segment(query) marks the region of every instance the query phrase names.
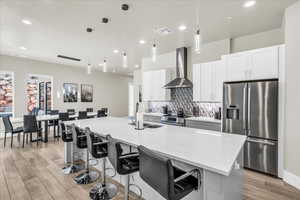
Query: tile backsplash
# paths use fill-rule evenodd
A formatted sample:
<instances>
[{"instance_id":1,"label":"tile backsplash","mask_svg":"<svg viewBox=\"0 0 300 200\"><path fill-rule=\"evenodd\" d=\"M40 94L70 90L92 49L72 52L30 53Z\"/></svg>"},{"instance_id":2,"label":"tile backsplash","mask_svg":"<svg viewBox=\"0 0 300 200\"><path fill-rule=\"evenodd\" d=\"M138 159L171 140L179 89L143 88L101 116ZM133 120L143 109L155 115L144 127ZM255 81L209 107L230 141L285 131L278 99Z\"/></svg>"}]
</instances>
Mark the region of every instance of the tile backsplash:
<instances>
[{"instance_id":1,"label":"tile backsplash","mask_svg":"<svg viewBox=\"0 0 300 200\"><path fill-rule=\"evenodd\" d=\"M162 112L162 106L168 105L169 109L173 112L176 113L178 109L179 108L183 108L184 112L188 115L192 115L192 110L194 106L199 106L199 115L203 117L214 117L215 112L217 112L221 106L221 103L209 103L193 102L193 89L191 88L178 88L174 89L171 89L171 101L149 101L147 106L149 112Z\"/></svg>"}]
</instances>

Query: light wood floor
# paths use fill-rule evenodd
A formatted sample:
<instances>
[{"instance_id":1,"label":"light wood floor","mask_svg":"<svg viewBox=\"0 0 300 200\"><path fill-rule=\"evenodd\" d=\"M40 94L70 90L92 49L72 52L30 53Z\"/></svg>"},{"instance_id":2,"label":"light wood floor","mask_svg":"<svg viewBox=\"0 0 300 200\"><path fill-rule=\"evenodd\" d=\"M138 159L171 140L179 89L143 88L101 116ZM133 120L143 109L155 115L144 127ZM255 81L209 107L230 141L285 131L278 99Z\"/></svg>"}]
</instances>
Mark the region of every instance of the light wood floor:
<instances>
[{"instance_id":1,"label":"light wood floor","mask_svg":"<svg viewBox=\"0 0 300 200\"><path fill-rule=\"evenodd\" d=\"M76 175L63 175L61 169L64 165L64 155L63 142L54 142L51 137L49 143L45 144L41 143L38 148L34 143L32 146L28 145L23 149L18 147L17 140L14 140L15 144L11 150L10 145L10 140L6 141L9 142L4 150L3 146L3 140L0 140L0 200L88 200L89 190L95 184L85 185L78 185L74 183L72 178ZM284 183L280 180L256 173L248 171L246 171L244 190L244 200L300 200L300 191ZM119 189L119 193L114 200L119 200L123 199L123 187L118 184ZM132 200L138 199L134 194L130 194Z\"/></svg>"}]
</instances>

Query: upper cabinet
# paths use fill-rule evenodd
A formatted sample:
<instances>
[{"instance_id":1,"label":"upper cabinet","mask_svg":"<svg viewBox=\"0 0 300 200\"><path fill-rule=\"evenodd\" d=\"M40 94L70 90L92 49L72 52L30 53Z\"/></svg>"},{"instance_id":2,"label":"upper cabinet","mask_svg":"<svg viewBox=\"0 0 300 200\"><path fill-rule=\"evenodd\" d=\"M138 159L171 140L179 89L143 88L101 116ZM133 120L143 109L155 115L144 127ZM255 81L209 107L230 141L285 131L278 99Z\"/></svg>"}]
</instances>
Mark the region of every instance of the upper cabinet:
<instances>
[{"instance_id":1,"label":"upper cabinet","mask_svg":"<svg viewBox=\"0 0 300 200\"><path fill-rule=\"evenodd\" d=\"M223 82L225 78L225 66L223 61L217 61L213 62L209 62L207 63L195 64L193 67L193 101L208 102L221 102L222 100L222 88Z\"/></svg>"},{"instance_id":2,"label":"upper cabinet","mask_svg":"<svg viewBox=\"0 0 300 200\"><path fill-rule=\"evenodd\" d=\"M163 86L167 84L171 79L171 73L170 71L166 69L161 69L163 70L159 70L145 71L143 73L143 101L165 101L170 100L170 90L163 88Z\"/></svg>"},{"instance_id":3,"label":"upper cabinet","mask_svg":"<svg viewBox=\"0 0 300 200\"><path fill-rule=\"evenodd\" d=\"M279 60L279 46L270 47L243 52L222 56L226 66L226 81L235 81L250 80L263 79L278 78Z\"/></svg>"}]
</instances>

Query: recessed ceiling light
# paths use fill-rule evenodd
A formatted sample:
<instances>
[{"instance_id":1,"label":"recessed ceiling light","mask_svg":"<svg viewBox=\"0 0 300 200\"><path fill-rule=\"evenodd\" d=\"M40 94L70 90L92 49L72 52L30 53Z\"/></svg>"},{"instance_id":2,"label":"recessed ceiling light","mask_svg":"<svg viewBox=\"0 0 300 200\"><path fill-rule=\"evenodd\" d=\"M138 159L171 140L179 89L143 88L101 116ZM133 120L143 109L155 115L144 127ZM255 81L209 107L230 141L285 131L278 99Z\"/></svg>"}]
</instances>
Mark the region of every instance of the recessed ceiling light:
<instances>
[{"instance_id":1,"label":"recessed ceiling light","mask_svg":"<svg viewBox=\"0 0 300 200\"><path fill-rule=\"evenodd\" d=\"M139 68L139 65L137 64L136 63L135 68Z\"/></svg>"},{"instance_id":2,"label":"recessed ceiling light","mask_svg":"<svg viewBox=\"0 0 300 200\"><path fill-rule=\"evenodd\" d=\"M245 9L246 8L254 6L256 3L256 1L254 0L250 0L252 1L246 1L244 4Z\"/></svg>"},{"instance_id":3,"label":"recessed ceiling light","mask_svg":"<svg viewBox=\"0 0 300 200\"><path fill-rule=\"evenodd\" d=\"M119 54L119 50L115 49L114 51L113 49L113 53L117 54L118 52Z\"/></svg>"},{"instance_id":4,"label":"recessed ceiling light","mask_svg":"<svg viewBox=\"0 0 300 200\"><path fill-rule=\"evenodd\" d=\"M181 31L183 31L187 29L188 28L184 25L181 25L177 28Z\"/></svg>"},{"instance_id":5,"label":"recessed ceiling light","mask_svg":"<svg viewBox=\"0 0 300 200\"><path fill-rule=\"evenodd\" d=\"M27 50L27 48L23 46L19 47L21 50Z\"/></svg>"},{"instance_id":6,"label":"recessed ceiling light","mask_svg":"<svg viewBox=\"0 0 300 200\"><path fill-rule=\"evenodd\" d=\"M28 25L32 25L32 22L30 20L24 19L23 18L22 23Z\"/></svg>"},{"instance_id":7,"label":"recessed ceiling light","mask_svg":"<svg viewBox=\"0 0 300 200\"><path fill-rule=\"evenodd\" d=\"M141 44L145 44L147 42L144 40L140 40L139 43Z\"/></svg>"}]
</instances>

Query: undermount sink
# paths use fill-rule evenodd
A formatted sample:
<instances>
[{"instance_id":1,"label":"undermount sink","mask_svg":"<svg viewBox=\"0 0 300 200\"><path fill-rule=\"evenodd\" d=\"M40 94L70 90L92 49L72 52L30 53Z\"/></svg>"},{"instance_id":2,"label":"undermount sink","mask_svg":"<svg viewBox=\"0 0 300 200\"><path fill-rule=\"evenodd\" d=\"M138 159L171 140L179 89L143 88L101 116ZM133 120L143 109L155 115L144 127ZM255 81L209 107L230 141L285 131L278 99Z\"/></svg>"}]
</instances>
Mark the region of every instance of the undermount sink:
<instances>
[{"instance_id":1,"label":"undermount sink","mask_svg":"<svg viewBox=\"0 0 300 200\"><path fill-rule=\"evenodd\" d=\"M154 128L159 128L163 126L164 125L154 124L148 123L144 123L144 128L149 128L153 129ZM136 125L135 122L131 122L131 123L128 124L134 126Z\"/></svg>"}]
</instances>

